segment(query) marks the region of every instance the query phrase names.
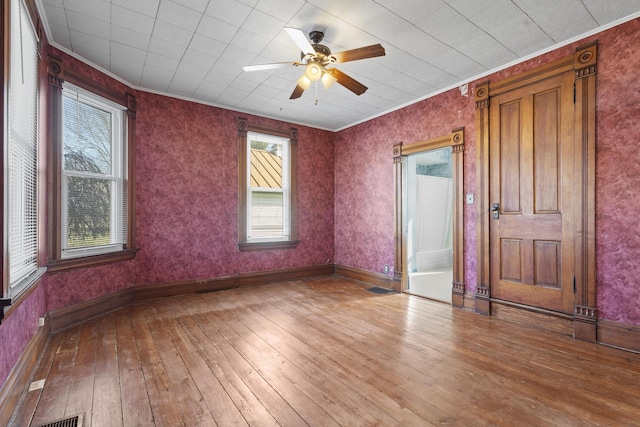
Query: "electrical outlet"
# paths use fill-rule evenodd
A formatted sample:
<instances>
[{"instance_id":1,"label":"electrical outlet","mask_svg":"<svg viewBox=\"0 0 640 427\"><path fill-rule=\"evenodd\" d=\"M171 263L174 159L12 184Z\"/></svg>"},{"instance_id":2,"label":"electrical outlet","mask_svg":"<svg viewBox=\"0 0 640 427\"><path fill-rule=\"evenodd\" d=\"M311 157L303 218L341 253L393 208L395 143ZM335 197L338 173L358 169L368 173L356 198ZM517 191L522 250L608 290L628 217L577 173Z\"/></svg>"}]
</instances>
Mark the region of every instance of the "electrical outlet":
<instances>
[{"instance_id":1,"label":"electrical outlet","mask_svg":"<svg viewBox=\"0 0 640 427\"><path fill-rule=\"evenodd\" d=\"M390 266L386 265L384 267L384 273L387 274L389 273L389 267Z\"/></svg>"},{"instance_id":2,"label":"electrical outlet","mask_svg":"<svg viewBox=\"0 0 640 427\"><path fill-rule=\"evenodd\" d=\"M39 319L38 317L38 327L43 327L45 325L45 321L44 317L40 317Z\"/></svg>"},{"instance_id":3,"label":"electrical outlet","mask_svg":"<svg viewBox=\"0 0 640 427\"><path fill-rule=\"evenodd\" d=\"M45 383L45 379L40 379L42 380L35 381L31 383L28 390L29 392L41 389L43 388Z\"/></svg>"}]
</instances>

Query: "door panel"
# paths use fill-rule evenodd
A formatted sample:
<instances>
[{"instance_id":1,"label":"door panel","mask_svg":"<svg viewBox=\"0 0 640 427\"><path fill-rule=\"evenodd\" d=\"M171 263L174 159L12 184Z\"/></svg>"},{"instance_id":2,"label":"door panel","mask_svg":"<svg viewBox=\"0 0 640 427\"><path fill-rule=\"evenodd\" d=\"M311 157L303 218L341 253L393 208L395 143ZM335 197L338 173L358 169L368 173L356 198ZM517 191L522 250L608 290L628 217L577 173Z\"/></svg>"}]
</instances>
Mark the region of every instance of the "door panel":
<instances>
[{"instance_id":1,"label":"door panel","mask_svg":"<svg viewBox=\"0 0 640 427\"><path fill-rule=\"evenodd\" d=\"M573 162L574 145L573 130L573 74L569 72L501 95L491 99L490 126L490 204L499 203L498 217L490 220L491 295L495 298L567 313L572 313L574 232L570 221L574 214L574 195L571 189L574 181Z\"/></svg>"}]
</instances>

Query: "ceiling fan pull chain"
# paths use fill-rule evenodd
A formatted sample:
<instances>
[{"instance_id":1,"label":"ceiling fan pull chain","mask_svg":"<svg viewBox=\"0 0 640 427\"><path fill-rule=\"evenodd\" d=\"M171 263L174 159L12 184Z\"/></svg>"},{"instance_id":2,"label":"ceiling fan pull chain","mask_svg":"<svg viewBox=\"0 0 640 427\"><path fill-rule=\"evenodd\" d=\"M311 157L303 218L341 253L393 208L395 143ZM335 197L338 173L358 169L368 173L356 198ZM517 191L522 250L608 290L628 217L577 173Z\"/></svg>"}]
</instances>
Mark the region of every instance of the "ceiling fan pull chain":
<instances>
[{"instance_id":1,"label":"ceiling fan pull chain","mask_svg":"<svg viewBox=\"0 0 640 427\"><path fill-rule=\"evenodd\" d=\"M315 93L316 91L315 105L319 104L318 103L318 85L316 80L315 85Z\"/></svg>"}]
</instances>

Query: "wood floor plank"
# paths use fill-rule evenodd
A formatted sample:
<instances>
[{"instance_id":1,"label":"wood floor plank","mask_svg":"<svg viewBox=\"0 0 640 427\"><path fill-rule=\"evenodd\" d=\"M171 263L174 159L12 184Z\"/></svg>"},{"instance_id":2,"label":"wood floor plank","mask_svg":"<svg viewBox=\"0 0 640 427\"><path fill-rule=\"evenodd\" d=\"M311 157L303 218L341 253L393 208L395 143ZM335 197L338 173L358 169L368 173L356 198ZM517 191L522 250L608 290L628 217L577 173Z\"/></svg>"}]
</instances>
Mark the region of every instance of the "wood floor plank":
<instances>
[{"instance_id":1,"label":"wood floor plank","mask_svg":"<svg viewBox=\"0 0 640 427\"><path fill-rule=\"evenodd\" d=\"M450 424L457 422L474 424L480 421L477 415L471 416L466 419L464 415L459 419L452 415L458 412L459 406L453 403L458 403L465 398L466 394L462 396L453 394L451 389L454 384L442 389L434 375L445 377L450 381L454 378L451 373L443 371L444 365L433 366L433 358L426 367L420 364L419 354L415 354L406 362L395 360L393 355L380 353L380 345L368 346L362 346L358 343L359 335L340 339L336 334L340 334L344 328L349 328L348 324L344 322L340 324L328 322L308 325L312 329L331 331L327 338L326 347L331 348L336 358L340 360L340 364L356 374L369 373L364 379L370 384L383 390L405 406L412 408L414 412L430 420L430 422L439 424L445 421ZM390 376L394 378L403 378L403 385L388 379L390 371L395 373ZM300 316L301 322L310 317L309 313L302 312ZM289 306L289 312L297 310L302 303ZM428 378L422 382L414 383L414 379L423 377ZM468 378L463 378L463 383L458 387L469 386L464 382ZM328 318L338 316L337 312L333 314ZM340 332L336 333L336 328L341 328ZM351 364L344 363L351 359ZM413 366L407 365L409 361ZM320 315L315 319L321 319ZM434 370L434 374L428 373Z\"/></svg>"},{"instance_id":2,"label":"wood floor plank","mask_svg":"<svg viewBox=\"0 0 640 427\"><path fill-rule=\"evenodd\" d=\"M116 344L118 351L118 374L121 390L126 391L120 395L122 410L122 419L124 426L154 426L153 417L142 366L146 361L140 359L137 349L130 317L118 314L115 318L116 334Z\"/></svg>"},{"instance_id":3,"label":"wood floor plank","mask_svg":"<svg viewBox=\"0 0 640 427\"><path fill-rule=\"evenodd\" d=\"M248 332L243 327L241 319L245 316L239 315L234 311L232 320L217 310L208 314L209 324L215 323L216 327L221 335L225 337L233 347L276 393L309 425L322 425L326 426L339 425L332 417L330 413L326 411L317 403L300 389L298 384L279 369L279 363L285 363L281 358L274 362L268 360L268 354L258 351L249 344L261 339L252 333L239 335L238 330Z\"/></svg>"},{"instance_id":4,"label":"wood floor plank","mask_svg":"<svg viewBox=\"0 0 640 427\"><path fill-rule=\"evenodd\" d=\"M178 348L173 344L173 314L175 310L168 307L166 302L158 302L153 309L146 312L147 321L150 327L151 334L157 347L167 378L171 385L171 393L181 415L182 421L185 425L214 426L215 424L213 417L204 401L202 396L193 380Z\"/></svg>"},{"instance_id":5,"label":"wood floor plank","mask_svg":"<svg viewBox=\"0 0 640 427\"><path fill-rule=\"evenodd\" d=\"M541 351L539 346L515 338L506 334L509 324L499 332L494 334L490 338L483 334L477 334L469 338L479 345L473 348L473 355L484 354L483 365L491 361L504 364L515 365L511 377L506 380L510 384L526 384L524 391L530 389L532 381L538 382L534 388L540 392L541 388L546 396L550 396L569 385L572 396L570 405L564 405L565 399L560 399L552 406L563 413L573 413L577 416L581 416L583 409L595 406L605 408L612 405L618 406L617 412L628 412L628 415L620 419L612 419L603 410L603 415L599 418L600 422L618 422L623 423L637 416L637 410L633 402L637 401L638 395L636 388L638 383L629 387L628 392L618 392L612 381L607 388L607 380L594 377L591 369L580 375L580 369L569 366L569 360L562 361L550 356L548 350ZM596 381L602 392L599 397L589 396L583 396L582 390L590 389L590 383ZM500 353L496 355L494 350L497 339L501 339ZM580 345L585 344L565 338L565 346L570 343ZM514 394L523 395L523 389L513 389ZM536 361L536 355L538 360L545 360L544 366ZM549 415L549 419L557 419L557 414ZM628 374L619 379L628 380ZM493 375L492 378L500 378L500 375ZM536 395L532 395L530 399L536 399ZM538 410L538 416L542 416L542 412ZM522 326L517 328L522 331ZM515 376L517 380L513 382Z\"/></svg>"},{"instance_id":6,"label":"wood floor plank","mask_svg":"<svg viewBox=\"0 0 640 427\"><path fill-rule=\"evenodd\" d=\"M114 314L111 313L102 317L98 323L97 352L100 356L96 361L96 370L94 386L94 401L92 413L92 426L118 427L123 426L122 411L122 402L121 395L128 391L120 389L119 374L119 355L116 342L116 336Z\"/></svg>"},{"instance_id":7,"label":"wood floor plank","mask_svg":"<svg viewBox=\"0 0 640 427\"><path fill-rule=\"evenodd\" d=\"M26 393L25 398L18 407L10 424L16 427L27 427L30 425L43 393L43 388ZM50 337L42 357L34 374L34 381L45 379L45 383L51 371L55 356L61 343L63 334L57 334Z\"/></svg>"},{"instance_id":8,"label":"wood floor plank","mask_svg":"<svg viewBox=\"0 0 640 427\"><path fill-rule=\"evenodd\" d=\"M335 420L341 425L360 425L364 423L364 419L360 417L348 406L341 401L338 387L328 377L312 376L304 369L300 368L283 354L267 343L268 339L261 335L265 327L260 325L262 319L243 318L241 321L235 322L231 325L238 335L244 338L245 342L236 342L244 355L251 361L254 366L262 366L261 360L255 360L261 358L270 363L272 367L276 368L301 390L300 391L308 396L327 412L327 416Z\"/></svg>"},{"instance_id":9,"label":"wood floor plank","mask_svg":"<svg viewBox=\"0 0 640 427\"><path fill-rule=\"evenodd\" d=\"M184 426L180 412L175 403L172 392L172 385L167 377L166 371L153 338L144 311L153 309L152 305L131 306L130 317L137 351L142 362L142 367L155 425L160 426Z\"/></svg>"},{"instance_id":10,"label":"wood floor plank","mask_svg":"<svg viewBox=\"0 0 640 427\"><path fill-rule=\"evenodd\" d=\"M201 314L194 314L193 319L212 342L216 343L216 346L220 354L224 357L225 361L229 368L242 375L244 382L254 395L258 398L273 417L279 425L306 425L306 423L287 401L285 401L279 393L279 390L275 390L247 361L231 344L229 338L220 331L220 326L210 318Z\"/></svg>"},{"instance_id":11,"label":"wood floor plank","mask_svg":"<svg viewBox=\"0 0 640 427\"><path fill-rule=\"evenodd\" d=\"M173 329L171 334L176 337L174 342L189 371L191 377L197 387L209 409L216 424L221 426L228 425L238 426L247 425L246 421L226 391L224 387L213 373L184 329L185 325L179 318L172 325Z\"/></svg>"},{"instance_id":12,"label":"wood floor plank","mask_svg":"<svg viewBox=\"0 0 640 427\"><path fill-rule=\"evenodd\" d=\"M235 371L219 348L223 343L218 344L210 340L206 333L201 329L201 325L193 318L198 316L192 316L180 319L187 326L185 330L198 351L241 413L248 424L254 426L279 426L278 422L245 382L241 374Z\"/></svg>"},{"instance_id":13,"label":"wood floor plank","mask_svg":"<svg viewBox=\"0 0 640 427\"><path fill-rule=\"evenodd\" d=\"M98 321L90 321L80 326L80 334L77 346L77 354L72 374L69 394L65 411L65 417L73 416L80 413L84 413L84 418L88 426L92 424L92 416L94 399L94 389L96 374L97 353L98 345Z\"/></svg>"},{"instance_id":14,"label":"wood floor plank","mask_svg":"<svg viewBox=\"0 0 640 427\"><path fill-rule=\"evenodd\" d=\"M485 407L483 412L497 418L493 422L497 422L504 416L511 418L529 419L533 415L543 420L542 426L549 420L561 421L564 417L566 422L577 422L574 418L568 417L562 412L552 407L541 407L537 403L536 396L528 396L524 394L514 394L511 400L523 400L518 404L506 407L500 404L500 400L491 398L494 393L505 385L498 380L503 373L501 369L491 370L493 365L485 361L484 369L488 375L482 381L481 387L487 390L480 396L484 401ZM447 379L447 389L456 389L460 390L457 400L471 407L477 406L478 394L474 392L475 382L465 374L461 376L460 373L468 372L468 366L462 366L457 370L442 371ZM341 313L334 314L332 319L326 318L326 324L318 326L327 330L341 329L337 337L358 326L361 322L366 326L365 330L350 334L347 339L357 340L359 335L368 333L374 326L376 319L362 320L365 316L365 312L359 312L356 316L348 315L349 319L356 318L357 322L340 321ZM313 310L316 306L325 307L321 304L312 304L302 300L289 306L290 310L303 310L305 306ZM419 366L420 353L412 355L412 362L414 366ZM374 360L392 360L392 355L380 354ZM385 332L381 328L370 335L374 337L383 337ZM323 318L319 312L316 317L309 313L303 313L302 318ZM383 338L380 344L384 347L384 342L389 342L392 337ZM495 388L487 387L488 383L497 380ZM413 348L420 348L421 344L419 341L413 344ZM430 360L439 355L430 354ZM423 340L428 340L430 337L424 335ZM298 287L295 292L303 292ZM503 413L507 408L511 413ZM443 347L442 342L436 347ZM443 403L437 406L442 409ZM469 423L474 420L464 420ZM439 398L442 393L436 394ZM444 365L445 369L451 367ZM425 366L422 370L429 369ZM419 387L420 391L425 387ZM467 402L468 398L473 400Z\"/></svg>"},{"instance_id":15,"label":"wood floor plank","mask_svg":"<svg viewBox=\"0 0 640 427\"><path fill-rule=\"evenodd\" d=\"M16 413L16 426L49 421L74 411L83 411L92 425L155 426L227 425L277 426L282 425L406 425L493 426L497 425L562 426L640 425L640 356L494 318L476 315L414 296L370 293L365 283L329 276L173 298L130 306L62 332L51 338L36 376L47 376L44 390L28 395Z\"/></svg>"},{"instance_id":16,"label":"wood floor plank","mask_svg":"<svg viewBox=\"0 0 640 427\"><path fill-rule=\"evenodd\" d=\"M346 389L341 389L340 397L351 399L349 405L364 409L358 412L368 422L374 422L381 419L383 423L395 424L400 423L422 424L437 423L444 419L453 422L445 414L433 407L429 415L430 421L404 409L397 401L397 396L387 396L384 392L368 383L367 379L379 374L371 372L371 366L363 367L356 375L346 362L348 358L342 359L337 364L333 355L339 352L338 347L332 346L335 344L322 335L321 328L312 325L300 331L292 331L292 340L286 340L286 344L294 344L294 349L290 356L292 360L311 360L302 368L321 376L325 373L339 381ZM289 316L286 312L272 311L265 316L281 328L285 325L294 325L304 323L306 319ZM286 352L290 349L277 347L281 351ZM422 402L428 407L428 402Z\"/></svg>"},{"instance_id":17,"label":"wood floor plank","mask_svg":"<svg viewBox=\"0 0 640 427\"><path fill-rule=\"evenodd\" d=\"M44 388L32 421L33 426L46 423L50 421L64 417L70 390L72 374L75 364L78 348L78 343L80 335L80 328L73 328L60 333L62 337L58 347L50 370L46 380Z\"/></svg>"}]
</instances>

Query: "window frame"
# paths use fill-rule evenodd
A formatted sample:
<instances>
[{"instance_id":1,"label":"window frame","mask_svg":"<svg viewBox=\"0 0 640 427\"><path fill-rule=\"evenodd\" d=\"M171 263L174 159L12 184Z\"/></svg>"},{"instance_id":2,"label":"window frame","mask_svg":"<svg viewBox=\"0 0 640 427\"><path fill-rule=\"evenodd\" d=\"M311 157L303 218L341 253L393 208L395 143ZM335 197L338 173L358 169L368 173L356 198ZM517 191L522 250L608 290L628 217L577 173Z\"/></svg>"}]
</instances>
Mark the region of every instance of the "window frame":
<instances>
[{"instance_id":1,"label":"window frame","mask_svg":"<svg viewBox=\"0 0 640 427\"><path fill-rule=\"evenodd\" d=\"M22 0L17 0L20 15L25 14L30 29L35 40L36 56L35 84L36 88L35 159L34 196L35 208L35 267L30 269L28 273L12 283L10 275L10 243L9 212L10 206L9 169L8 165L9 159L9 95L11 60L11 40L16 34L11 24L13 1L4 2L0 10L0 18L4 24L3 41L0 45L0 53L4 65L0 73L3 83L3 101L0 109L3 125L3 148L1 156L3 167L3 173L0 179L2 190L0 205L3 218L3 226L0 232L2 239L2 263L0 269L2 277L2 286L0 298L0 321L11 313L33 290L46 270L43 264L43 238L42 240L44 206L43 199L45 184L43 170L44 151L41 141L42 97L40 84L41 80L41 65L40 54L41 42L39 22L34 17L34 13L29 2ZM21 28L25 27L20 23Z\"/></svg>"},{"instance_id":2,"label":"window frame","mask_svg":"<svg viewBox=\"0 0 640 427\"><path fill-rule=\"evenodd\" d=\"M286 138L258 132L249 131L247 134L247 142L246 146L247 154L247 166L246 170L247 188L247 241L253 243L276 241L285 241L289 240L290 228L290 171L288 166L290 165L290 139ZM271 143L282 145L282 189L270 189L259 187L253 187L250 185L251 173L251 154L252 150L250 141L253 141L252 135L266 140L262 142L275 141ZM273 236L258 237L250 235L250 231L253 227L252 220L252 201L255 193L271 193L282 194L283 204L283 235L277 237Z\"/></svg>"},{"instance_id":3,"label":"window frame","mask_svg":"<svg viewBox=\"0 0 640 427\"><path fill-rule=\"evenodd\" d=\"M120 92L112 90L63 68L62 61L57 56L49 55L48 71L49 93L49 105L50 151L48 155L51 187L49 203L51 207L49 219L49 242L47 267L50 272L70 270L130 260L134 258L138 250L135 241L135 139L136 105L135 95L128 92ZM63 86L66 82L85 92L122 107L127 119L127 124L126 158L127 193L126 198L126 241L121 249L93 254L90 250L78 257L64 257L62 251L62 179L63 125L62 121L63 107Z\"/></svg>"},{"instance_id":4,"label":"window frame","mask_svg":"<svg viewBox=\"0 0 640 427\"><path fill-rule=\"evenodd\" d=\"M124 195L118 195L118 185L122 185L123 181L127 179L126 172L126 146L123 120L126 116L126 108L120 106L92 93L66 82L63 86L63 99L74 97L76 101L104 111L110 114L112 121L110 130L111 142L111 170L109 174L103 173L97 174L66 169L62 157L60 160L61 166L62 184L71 177L92 178L109 182L111 187L117 187L111 193L110 223L115 230L111 232L110 241L115 236L121 237L121 231L122 225L118 220L123 214L126 202ZM118 251L122 249L123 244L111 241L107 244L93 247L71 248L65 247L68 234L68 227L62 220L61 224L62 236L61 241L62 249L61 256L63 260L85 256L99 255ZM68 191L61 187L61 208L65 207L68 200ZM63 147L67 144L63 136ZM65 120L63 109L63 124ZM120 200L123 205L117 205Z\"/></svg>"},{"instance_id":5,"label":"window frame","mask_svg":"<svg viewBox=\"0 0 640 427\"><path fill-rule=\"evenodd\" d=\"M259 125L249 124L246 118L237 118L238 132L238 248L240 252L246 252L266 250L289 249L297 248L299 242L297 232L297 166L298 132L296 128L291 128L284 130ZM249 199L249 170L248 163L250 151L248 141L249 132L289 139L289 174L289 205L288 224L289 234L288 238L257 238L249 239L248 235L249 213L248 205Z\"/></svg>"}]
</instances>

